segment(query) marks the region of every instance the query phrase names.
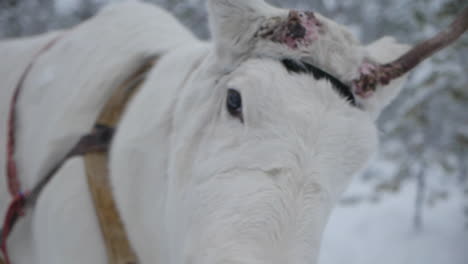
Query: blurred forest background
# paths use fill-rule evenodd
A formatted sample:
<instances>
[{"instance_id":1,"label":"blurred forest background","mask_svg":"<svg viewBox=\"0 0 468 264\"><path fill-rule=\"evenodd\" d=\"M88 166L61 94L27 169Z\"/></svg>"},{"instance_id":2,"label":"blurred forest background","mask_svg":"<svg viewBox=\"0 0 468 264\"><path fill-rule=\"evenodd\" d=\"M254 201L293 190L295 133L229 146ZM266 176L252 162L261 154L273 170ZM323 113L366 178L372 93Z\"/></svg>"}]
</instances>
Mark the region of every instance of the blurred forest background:
<instances>
[{"instance_id":1,"label":"blurred forest background","mask_svg":"<svg viewBox=\"0 0 468 264\"><path fill-rule=\"evenodd\" d=\"M368 170L359 175L343 198L341 204L332 218L331 226L325 234L324 251L321 263L386 263L382 257L387 253L394 263L439 263L468 264L468 162L468 34L465 34L457 43L436 55L413 72L403 94L384 114L379 122L382 143L380 152ZM271 4L289 8L315 10L347 26L366 44L385 35L392 35L402 42L413 44L430 36L449 24L457 13L468 4L467 0L384 0L366 1L350 0L346 1L330 0L268 0ZM30 35L71 26L95 14L102 5L119 0L0 0L0 39ZM153 0L147 1L163 6L174 14L201 38L209 39L205 0ZM375 218L381 225L375 229L382 233L374 237L390 235L396 232L407 232L406 240L416 239L416 245L404 246L409 251L419 251L427 257L418 256L398 248L398 239L379 242L369 234L367 243L395 244L388 249L379 251L379 256L370 259L369 252L360 254L361 247L348 245L358 240L349 241L345 236L360 236L366 240L366 232L370 232L372 215L385 215ZM360 218L350 213L356 211L362 214ZM405 255L395 261L395 254ZM342 259L337 257L336 250L340 251ZM345 217L350 220L346 223L340 222ZM383 232L382 228L389 228L388 234ZM393 230L390 225L399 225Z\"/></svg>"}]
</instances>

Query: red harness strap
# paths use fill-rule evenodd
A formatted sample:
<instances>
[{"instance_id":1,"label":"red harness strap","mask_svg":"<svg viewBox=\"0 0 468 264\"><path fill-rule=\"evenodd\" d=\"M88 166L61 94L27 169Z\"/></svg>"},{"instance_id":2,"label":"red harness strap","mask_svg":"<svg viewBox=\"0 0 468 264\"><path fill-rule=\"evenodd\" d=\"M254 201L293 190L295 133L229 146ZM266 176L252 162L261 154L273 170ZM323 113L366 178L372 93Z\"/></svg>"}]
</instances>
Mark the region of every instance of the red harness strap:
<instances>
[{"instance_id":1,"label":"red harness strap","mask_svg":"<svg viewBox=\"0 0 468 264\"><path fill-rule=\"evenodd\" d=\"M6 171L9 191L13 198L13 199L6 213L0 239L0 248L5 260L6 264L10 264L10 262L7 250L7 239L15 222L16 222L17 218L23 216L27 198L30 194L27 192L22 192L17 171L17 166L15 158L15 143L16 115L16 107L19 95L26 77L41 54L42 54L53 46L61 36L61 34L50 41L35 54L31 62L29 63L21 76L19 81L15 89L10 105L8 125L8 131Z\"/></svg>"}]
</instances>

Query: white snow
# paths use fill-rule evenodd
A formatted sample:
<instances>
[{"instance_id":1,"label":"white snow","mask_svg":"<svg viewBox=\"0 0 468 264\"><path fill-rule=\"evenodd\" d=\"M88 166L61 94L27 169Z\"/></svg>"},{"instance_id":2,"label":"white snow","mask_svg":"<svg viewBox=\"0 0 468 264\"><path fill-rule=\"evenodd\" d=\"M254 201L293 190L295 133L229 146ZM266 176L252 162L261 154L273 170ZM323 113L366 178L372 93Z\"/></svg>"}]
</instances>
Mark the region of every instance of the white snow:
<instances>
[{"instance_id":1,"label":"white snow","mask_svg":"<svg viewBox=\"0 0 468 264\"><path fill-rule=\"evenodd\" d=\"M417 231L413 228L414 198L416 194L416 182L405 183L399 193L393 194L385 194L383 198L376 202L366 201L350 206L340 205L335 209L325 232L321 255L319 264L451 264L468 264L468 229L466 218L463 214L463 195L454 187L446 201L440 202L433 207L425 207L423 212L424 216L423 230ZM358 189L361 194L363 188L371 188L371 184L365 183L357 177L348 193L355 193L354 189Z\"/></svg>"},{"instance_id":2,"label":"white snow","mask_svg":"<svg viewBox=\"0 0 468 264\"><path fill-rule=\"evenodd\" d=\"M55 7L58 13L63 14L69 14L78 9L80 6L82 4L80 0L56 0L55 3Z\"/></svg>"}]
</instances>

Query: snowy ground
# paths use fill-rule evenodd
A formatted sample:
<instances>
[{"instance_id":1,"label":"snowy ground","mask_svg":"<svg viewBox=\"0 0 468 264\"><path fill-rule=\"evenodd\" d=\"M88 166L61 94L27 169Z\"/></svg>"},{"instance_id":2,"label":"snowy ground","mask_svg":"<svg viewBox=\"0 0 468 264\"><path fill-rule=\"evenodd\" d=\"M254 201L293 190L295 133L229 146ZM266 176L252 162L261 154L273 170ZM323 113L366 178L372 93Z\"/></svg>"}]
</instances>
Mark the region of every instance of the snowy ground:
<instances>
[{"instance_id":1,"label":"snowy ground","mask_svg":"<svg viewBox=\"0 0 468 264\"><path fill-rule=\"evenodd\" d=\"M410 182L406 184L398 194L385 194L379 202L366 201L350 206L341 205L336 208L332 215L324 236L321 255L320 264L458 264L468 264L468 227L463 212L463 203L462 196L455 188L444 202L437 203L433 208L424 208L424 224L422 230L418 232L413 228L414 199L416 192L416 183ZM356 179L347 193L357 192L361 194L364 188L369 188L369 184L364 184L361 179Z\"/></svg>"}]
</instances>

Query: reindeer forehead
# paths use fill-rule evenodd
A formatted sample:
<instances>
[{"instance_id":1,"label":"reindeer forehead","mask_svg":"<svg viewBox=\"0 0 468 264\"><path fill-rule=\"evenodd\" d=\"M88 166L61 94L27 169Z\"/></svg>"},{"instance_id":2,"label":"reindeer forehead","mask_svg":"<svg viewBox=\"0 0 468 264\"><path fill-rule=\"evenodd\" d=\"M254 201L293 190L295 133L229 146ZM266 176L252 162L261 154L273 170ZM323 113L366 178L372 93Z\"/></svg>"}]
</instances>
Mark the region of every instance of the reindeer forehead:
<instances>
[{"instance_id":1,"label":"reindeer forehead","mask_svg":"<svg viewBox=\"0 0 468 264\"><path fill-rule=\"evenodd\" d=\"M211 24L218 55L224 65L220 65L227 73L247 59L256 57L265 58L273 58L279 60L287 58L306 62L319 68L344 81L350 81L357 75L358 67L363 60L360 44L346 28L313 11L303 11L274 8L263 1L231 0L212 0L211 13Z\"/></svg>"},{"instance_id":2,"label":"reindeer forehead","mask_svg":"<svg viewBox=\"0 0 468 264\"><path fill-rule=\"evenodd\" d=\"M266 17L259 27L255 35L257 41L254 49L253 54L261 56L265 56L280 59L291 59L305 62L319 68L344 82L348 82L355 77L358 67L362 63L364 56L364 49L359 42L347 28L315 12L309 11L304 11L290 10L287 15Z\"/></svg>"}]
</instances>

